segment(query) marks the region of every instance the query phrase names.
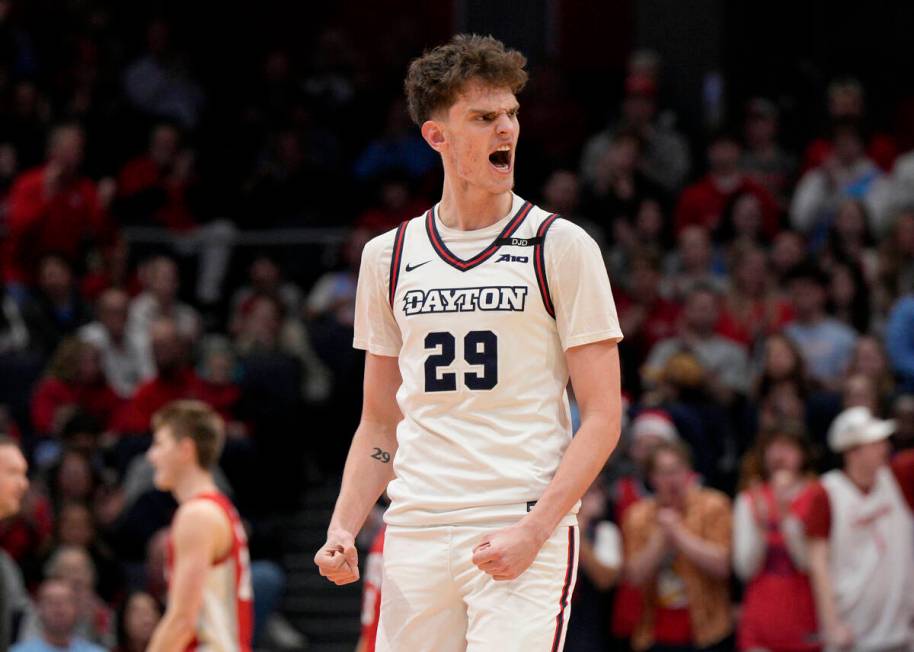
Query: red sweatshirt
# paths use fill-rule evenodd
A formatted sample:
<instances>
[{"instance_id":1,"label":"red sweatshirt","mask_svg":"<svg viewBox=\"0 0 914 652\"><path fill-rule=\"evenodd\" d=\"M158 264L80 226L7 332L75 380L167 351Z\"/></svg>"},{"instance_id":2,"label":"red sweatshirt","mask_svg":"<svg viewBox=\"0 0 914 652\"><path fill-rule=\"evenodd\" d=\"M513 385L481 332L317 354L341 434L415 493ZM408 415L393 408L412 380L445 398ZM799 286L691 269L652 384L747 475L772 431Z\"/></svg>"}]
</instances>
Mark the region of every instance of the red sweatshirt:
<instances>
[{"instance_id":1,"label":"red sweatshirt","mask_svg":"<svg viewBox=\"0 0 914 652\"><path fill-rule=\"evenodd\" d=\"M690 225L701 225L713 231L720 223L729 200L736 195L748 192L754 194L760 201L762 213L762 230L769 239L779 231L779 208L776 201L764 187L746 176L732 192L726 193L722 192L708 175L682 192L675 214L675 226L677 234Z\"/></svg>"},{"instance_id":2,"label":"red sweatshirt","mask_svg":"<svg viewBox=\"0 0 914 652\"><path fill-rule=\"evenodd\" d=\"M45 194L45 168L41 167L24 172L16 179L10 192L8 233L4 248L4 278L5 282L33 283L38 260L44 255L52 253L63 256L72 264L77 264L85 242L91 241L97 244L109 244L114 240L115 229L104 210L99 206L94 182L84 176L74 180L50 197Z\"/></svg>"}]
</instances>

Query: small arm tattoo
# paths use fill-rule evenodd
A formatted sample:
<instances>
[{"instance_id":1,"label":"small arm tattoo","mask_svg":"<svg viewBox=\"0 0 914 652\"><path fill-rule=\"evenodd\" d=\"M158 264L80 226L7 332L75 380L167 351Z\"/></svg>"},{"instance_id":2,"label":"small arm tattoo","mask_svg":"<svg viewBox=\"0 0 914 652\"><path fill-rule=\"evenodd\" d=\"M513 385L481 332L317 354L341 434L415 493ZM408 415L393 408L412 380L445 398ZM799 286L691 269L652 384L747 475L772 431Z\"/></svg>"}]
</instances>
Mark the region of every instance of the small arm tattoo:
<instances>
[{"instance_id":1,"label":"small arm tattoo","mask_svg":"<svg viewBox=\"0 0 914 652\"><path fill-rule=\"evenodd\" d=\"M384 451L375 446L374 451L371 456L372 458L380 461L385 464L390 462L390 455L388 452Z\"/></svg>"}]
</instances>

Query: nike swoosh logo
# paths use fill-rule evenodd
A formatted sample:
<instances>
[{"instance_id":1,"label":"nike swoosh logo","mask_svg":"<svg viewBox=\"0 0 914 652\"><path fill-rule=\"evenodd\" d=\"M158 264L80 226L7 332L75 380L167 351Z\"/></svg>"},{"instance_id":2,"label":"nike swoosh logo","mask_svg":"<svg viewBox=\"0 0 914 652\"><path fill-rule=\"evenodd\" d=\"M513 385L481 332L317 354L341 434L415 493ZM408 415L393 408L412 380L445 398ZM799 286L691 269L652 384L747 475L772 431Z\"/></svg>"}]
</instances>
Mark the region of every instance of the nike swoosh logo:
<instances>
[{"instance_id":1,"label":"nike swoosh logo","mask_svg":"<svg viewBox=\"0 0 914 652\"><path fill-rule=\"evenodd\" d=\"M421 263L412 266L408 263L406 264L405 269L406 272L410 272L432 261L428 260Z\"/></svg>"}]
</instances>

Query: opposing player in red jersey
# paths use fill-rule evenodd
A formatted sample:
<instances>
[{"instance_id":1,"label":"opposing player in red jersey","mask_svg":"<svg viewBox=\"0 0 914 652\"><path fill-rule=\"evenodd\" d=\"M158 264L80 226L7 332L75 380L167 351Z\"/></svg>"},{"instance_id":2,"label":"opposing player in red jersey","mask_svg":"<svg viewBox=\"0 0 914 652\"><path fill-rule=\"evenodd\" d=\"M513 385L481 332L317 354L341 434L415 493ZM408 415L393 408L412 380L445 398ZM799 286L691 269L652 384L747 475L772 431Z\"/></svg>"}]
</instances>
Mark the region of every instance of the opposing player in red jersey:
<instances>
[{"instance_id":1,"label":"opposing player in red jersey","mask_svg":"<svg viewBox=\"0 0 914 652\"><path fill-rule=\"evenodd\" d=\"M155 486L173 494L180 505L174 517L169 538L168 572L169 588L167 609L152 638L147 652L173 652L177 650L194 650L210 652L250 652L252 633L252 595L249 557L245 533L240 518L228 498L217 490L210 469L218 461L224 438L224 425L220 417L206 404L196 401L176 401L159 410L153 417L154 441L147 455L155 470Z\"/></svg>"},{"instance_id":2,"label":"opposing player in red jersey","mask_svg":"<svg viewBox=\"0 0 914 652\"><path fill-rule=\"evenodd\" d=\"M380 617L380 606L383 576L383 551L386 526L382 526L376 534L371 546L366 563L363 579L362 611L361 616L361 634L355 652L375 652L377 634Z\"/></svg>"}]
</instances>

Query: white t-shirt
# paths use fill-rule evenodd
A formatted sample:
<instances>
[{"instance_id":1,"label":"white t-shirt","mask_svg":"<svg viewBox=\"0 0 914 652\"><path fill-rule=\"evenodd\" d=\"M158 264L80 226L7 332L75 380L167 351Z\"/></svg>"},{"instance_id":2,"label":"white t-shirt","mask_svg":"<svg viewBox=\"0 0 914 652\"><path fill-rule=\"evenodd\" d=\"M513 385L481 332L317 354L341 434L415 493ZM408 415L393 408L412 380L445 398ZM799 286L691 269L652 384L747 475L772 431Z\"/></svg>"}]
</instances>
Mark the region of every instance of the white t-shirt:
<instances>
[{"instance_id":1,"label":"white t-shirt","mask_svg":"<svg viewBox=\"0 0 914 652\"><path fill-rule=\"evenodd\" d=\"M576 345L623 338L600 248L583 230L514 196L512 211L496 224L474 231L451 230L439 221L436 208L369 242L363 251L356 303L354 346L378 355L397 356L403 381L396 398L404 417L397 430L398 448L394 461L395 479L387 489L392 502L384 520L391 525L413 526L516 522L538 500L554 475L572 435L566 388L569 376L563 351ZM548 228L542 248L534 246L541 227ZM401 254L392 260L396 242L402 242ZM573 512L565 524L574 525Z\"/></svg>"}]
</instances>

